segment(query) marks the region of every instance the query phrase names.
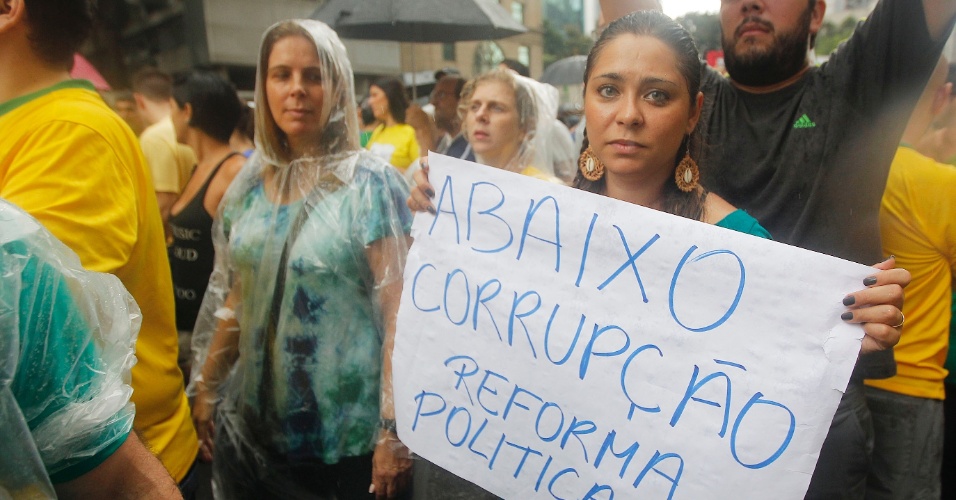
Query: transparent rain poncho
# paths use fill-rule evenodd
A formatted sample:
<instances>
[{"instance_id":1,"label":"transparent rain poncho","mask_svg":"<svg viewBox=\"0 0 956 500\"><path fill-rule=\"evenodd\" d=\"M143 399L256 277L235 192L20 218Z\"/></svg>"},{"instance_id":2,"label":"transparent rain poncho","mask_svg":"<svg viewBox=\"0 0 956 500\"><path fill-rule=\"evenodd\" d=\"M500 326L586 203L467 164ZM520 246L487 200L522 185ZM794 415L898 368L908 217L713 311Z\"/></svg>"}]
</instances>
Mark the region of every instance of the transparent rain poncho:
<instances>
[{"instance_id":1,"label":"transparent rain poncho","mask_svg":"<svg viewBox=\"0 0 956 500\"><path fill-rule=\"evenodd\" d=\"M524 133L517 152L504 168L509 171L522 172L532 167L551 179L557 174L566 175L570 165L575 164L577 156L573 150L574 146L566 128L557 120L558 100L558 92L554 87L516 74L506 69L495 69L477 77L468 83L463 91L460 111L466 136L470 138L466 118L469 111L471 95L476 87L485 81L500 81L514 89L517 112L520 126ZM482 158L476 154L476 162L483 163Z\"/></svg>"},{"instance_id":2,"label":"transparent rain poncho","mask_svg":"<svg viewBox=\"0 0 956 500\"><path fill-rule=\"evenodd\" d=\"M0 453L0 498L54 498L51 482L70 480L94 468L123 444L131 429L134 417L129 372L135 361L134 349L141 322L140 310L116 276L83 270L78 257L29 215L0 198L0 439L5 453Z\"/></svg>"},{"instance_id":3,"label":"transparent rain poncho","mask_svg":"<svg viewBox=\"0 0 956 500\"><path fill-rule=\"evenodd\" d=\"M192 391L196 397L194 415L203 438L202 420L215 402L214 490L217 497L231 498L238 489L249 496L250 489L281 498L331 496L303 484L303 468L337 463L344 458L371 454L379 442L381 418L394 419L389 358L412 217L406 206L407 184L393 167L360 148L351 66L344 47L331 29L318 21L287 21L267 29L260 51L256 90L256 151L226 193L213 227L216 262L194 331ZM305 78L320 79L322 98L285 95L275 111L270 108L270 97L281 94L269 75L270 54L285 38L302 37L315 46L320 64L318 75L308 72ZM288 109L306 109L307 125L288 132L293 135L311 127L314 138L296 152L274 115Z\"/></svg>"}]
</instances>

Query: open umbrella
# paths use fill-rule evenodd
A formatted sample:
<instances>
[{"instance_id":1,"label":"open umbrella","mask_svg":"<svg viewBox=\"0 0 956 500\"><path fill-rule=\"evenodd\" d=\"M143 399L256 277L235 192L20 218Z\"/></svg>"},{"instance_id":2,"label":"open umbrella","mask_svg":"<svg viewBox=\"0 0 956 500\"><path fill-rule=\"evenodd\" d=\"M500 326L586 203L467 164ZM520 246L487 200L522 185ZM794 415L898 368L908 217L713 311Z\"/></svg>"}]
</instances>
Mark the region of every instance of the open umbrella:
<instances>
[{"instance_id":1,"label":"open umbrella","mask_svg":"<svg viewBox=\"0 0 956 500\"><path fill-rule=\"evenodd\" d=\"M514 20L509 13L494 0L329 0L326 4L316 10L310 17L324 22L330 26L343 38L425 43L450 43L459 41L496 39L526 32L526 28ZM412 73L414 79L415 67L413 50L412 55ZM416 86L413 80L413 93Z\"/></svg>"},{"instance_id":2,"label":"open umbrella","mask_svg":"<svg viewBox=\"0 0 956 500\"><path fill-rule=\"evenodd\" d=\"M112 90L104 78L88 60L78 53L75 53L73 67L70 73L71 78L89 80L97 90L104 91Z\"/></svg>"},{"instance_id":3,"label":"open umbrella","mask_svg":"<svg viewBox=\"0 0 956 500\"><path fill-rule=\"evenodd\" d=\"M583 55L577 55L564 58L554 62L547 67L539 80L544 83L548 83L555 86L570 85L579 85L583 83L583 77L586 64L587 56Z\"/></svg>"}]
</instances>

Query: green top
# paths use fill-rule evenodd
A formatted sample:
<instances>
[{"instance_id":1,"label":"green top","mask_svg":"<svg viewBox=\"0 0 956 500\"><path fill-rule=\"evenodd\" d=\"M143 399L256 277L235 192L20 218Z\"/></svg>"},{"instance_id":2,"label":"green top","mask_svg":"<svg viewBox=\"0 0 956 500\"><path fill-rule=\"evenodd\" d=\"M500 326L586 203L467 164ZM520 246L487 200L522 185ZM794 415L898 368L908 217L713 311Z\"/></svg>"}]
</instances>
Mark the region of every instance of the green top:
<instances>
[{"instance_id":1,"label":"green top","mask_svg":"<svg viewBox=\"0 0 956 500\"><path fill-rule=\"evenodd\" d=\"M360 146L364 149L368 143L370 139L373 132L374 131L364 131L360 132Z\"/></svg>"},{"instance_id":2,"label":"green top","mask_svg":"<svg viewBox=\"0 0 956 500\"><path fill-rule=\"evenodd\" d=\"M13 324L0 321L0 358L14 362L0 370L0 392L10 391L17 409L0 408L2 426L16 426L19 419L30 429L33 441L29 446L40 456L51 482L55 484L75 479L100 465L124 443L132 425L133 413L131 406L111 414L107 410L113 406L106 400L119 398L111 376L113 371L105 363L103 350L116 349L114 344L105 345L89 322L86 309L95 303L108 301L109 297L99 292L99 282L81 280L68 259L57 255L50 257L46 252L56 252L56 248L37 249L37 245L49 245L48 241L29 232L20 235L17 231L36 223L21 212L13 212L0 199L0 265L0 320L12 318ZM77 287L93 287L88 296L74 296ZM50 427L50 422L75 422L73 427ZM114 351L109 356L123 356L122 352ZM12 213L17 217L4 219Z\"/></svg>"},{"instance_id":3,"label":"green top","mask_svg":"<svg viewBox=\"0 0 956 500\"><path fill-rule=\"evenodd\" d=\"M758 221L743 210L738 209L729 214L720 221L715 224L717 226L760 237L767 239L773 239L768 231L760 225Z\"/></svg>"}]
</instances>

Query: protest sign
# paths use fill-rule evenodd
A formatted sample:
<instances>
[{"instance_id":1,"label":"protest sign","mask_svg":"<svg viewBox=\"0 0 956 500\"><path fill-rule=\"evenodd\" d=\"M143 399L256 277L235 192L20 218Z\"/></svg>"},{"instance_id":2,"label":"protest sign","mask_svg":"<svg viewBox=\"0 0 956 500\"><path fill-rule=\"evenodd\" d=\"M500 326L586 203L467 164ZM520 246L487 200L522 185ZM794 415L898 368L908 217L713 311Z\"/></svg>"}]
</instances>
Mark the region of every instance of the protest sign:
<instances>
[{"instance_id":1,"label":"protest sign","mask_svg":"<svg viewBox=\"0 0 956 500\"><path fill-rule=\"evenodd\" d=\"M396 415L400 439L422 457L504 498L618 499L803 498L830 423L855 362L864 331L841 320L843 295L858 289L872 268L546 182L433 154L429 158L437 215L417 214L411 231L415 240L407 261L393 360Z\"/></svg>"}]
</instances>

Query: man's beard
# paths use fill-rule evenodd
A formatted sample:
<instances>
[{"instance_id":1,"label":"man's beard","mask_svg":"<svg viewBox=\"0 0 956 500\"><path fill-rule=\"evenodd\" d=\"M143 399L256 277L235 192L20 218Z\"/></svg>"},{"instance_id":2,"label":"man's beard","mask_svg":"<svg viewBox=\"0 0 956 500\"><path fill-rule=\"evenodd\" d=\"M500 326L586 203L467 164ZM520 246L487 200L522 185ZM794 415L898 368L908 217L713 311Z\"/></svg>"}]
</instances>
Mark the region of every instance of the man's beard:
<instances>
[{"instance_id":1,"label":"man's beard","mask_svg":"<svg viewBox=\"0 0 956 500\"><path fill-rule=\"evenodd\" d=\"M744 47L741 55L735 52L734 33L729 37L723 33L722 40L725 66L731 78L741 84L755 87L772 85L784 81L800 72L806 65L810 18L813 9L808 8L802 16L795 30L788 33L777 34L774 30L774 41L770 47L755 51L749 47ZM747 18L742 24L750 22L760 22L759 18Z\"/></svg>"}]
</instances>

